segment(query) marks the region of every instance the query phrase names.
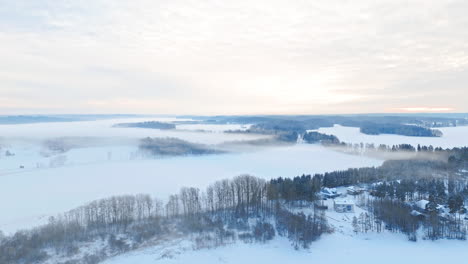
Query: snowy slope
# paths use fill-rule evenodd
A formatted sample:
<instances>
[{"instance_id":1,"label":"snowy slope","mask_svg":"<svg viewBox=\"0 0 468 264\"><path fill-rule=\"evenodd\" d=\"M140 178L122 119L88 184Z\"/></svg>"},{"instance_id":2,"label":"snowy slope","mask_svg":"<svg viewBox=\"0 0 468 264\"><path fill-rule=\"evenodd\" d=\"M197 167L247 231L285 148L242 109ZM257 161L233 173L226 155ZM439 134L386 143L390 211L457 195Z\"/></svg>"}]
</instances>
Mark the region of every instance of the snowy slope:
<instances>
[{"instance_id":1,"label":"snowy slope","mask_svg":"<svg viewBox=\"0 0 468 264\"><path fill-rule=\"evenodd\" d=\"M311 249L295 251L285 238L277 238L267 244L245 244L241 242L216 249L205 249L194 251L189 248L173 247L163 250L159 248L150 248L116 257L102 263L107 264L150 264L159 263L164 264L201 263L205 264L232 263L252 264L265 263L279 264L286 263L304 264L313 263L328 263L333 264L337 263L384 264L399 264L422 263L429 264L452 263L464 263L468 257L468 241L441 241L433 242L429 241L409 242L403 235L391 234L376 236L369 235L352 237L336 233L337 234L326 235L311 245ZM161 255L171 256L165 258Z\"/></svg>"}]
</instances>

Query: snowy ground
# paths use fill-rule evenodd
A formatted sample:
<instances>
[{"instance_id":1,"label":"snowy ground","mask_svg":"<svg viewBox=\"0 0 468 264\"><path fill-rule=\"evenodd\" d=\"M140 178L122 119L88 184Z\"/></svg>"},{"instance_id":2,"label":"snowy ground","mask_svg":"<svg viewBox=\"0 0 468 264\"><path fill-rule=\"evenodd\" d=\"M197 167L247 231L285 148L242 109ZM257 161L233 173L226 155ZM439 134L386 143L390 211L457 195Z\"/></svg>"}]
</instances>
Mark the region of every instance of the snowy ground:
<instances>
[{"instance_id":1,"label":"snowy ground","mask_svg":"<svg viewBox=\"0 0 468 264\"><path fill-rule=\"evenodd\" d=\"M322 133L335 135L342 141L348 143L373 143L377 146L380 144L392 145L401 144L410 144L414 146L419 144L428 146L431 145L435 147L449 148L465 146L468 146L468 126L457 127L437 128L444 133L442 137L414 137L395 135L384 134L380 135L367 135L359 132L359 128L353 127L347 127L336 125L334 127L326 128L321 128L315 131Z\"/></svg>"},{"instance_id":2,"label":"snowy ground","mask_svg":"<svg viewBox=\"0 0 468 264\"><path fill-rule=\"evenodd\" d=\"M428 241L410 242L402 235L395 234L379 235L369 235L349 236L337 233L323 236L320 240L313 243L310 249L295 251L286 238L277 238L265 244L245 244L241 242L216 249L204 249L196 251L180 247L170 247L163 250L159 248L150 248L116 257L102 263L107 264L151 264L202 263L206 264L231 263L256 264L261 263L295 263L299 264L304 263L355 263L368 264L423 263L428 264L451 263L464 263L468 258L467 241L440 241L432 242ZM171 256L172 257L162 257L163 254Z\"/></svg>"}]
</instances>

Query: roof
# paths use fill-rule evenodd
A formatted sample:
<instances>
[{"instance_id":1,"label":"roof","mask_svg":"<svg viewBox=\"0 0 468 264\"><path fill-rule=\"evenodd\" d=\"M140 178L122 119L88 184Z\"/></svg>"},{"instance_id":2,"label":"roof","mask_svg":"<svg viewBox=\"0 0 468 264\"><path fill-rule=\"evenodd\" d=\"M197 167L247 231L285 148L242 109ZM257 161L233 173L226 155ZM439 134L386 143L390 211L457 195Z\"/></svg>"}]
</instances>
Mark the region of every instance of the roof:
<instances>
[{"instance_id":1,"label":"roof","mask_svg":"<svg viewBox=\"0 0 468 264\"><path fill-rule=\"evenodd\" d=\"M351 186L347 188L347 190L352 191L363 191L364 189L360 187L355 186Z\"/></svg>"},{"instance_id":2,"label":"roof","mask_svg":"<svg viewBox=\"0 0 468 264\"><path fill-rule=\"evenodd\" d=\"M422 209L426 209L426 207L429 202L430 201L426 200L422 199L424 200L420 200L415 203L416 205L417 206Z\"/></svg>"},{"instance_id":3,"label":"roof","mask_svg":"<svg viewBox=\"0 0 468 264\"><path fill-rule=\"evenodd\" d=\"M322 193L333 194L337 194L337 190L334 188L323 188Z\"/></svg>"},{"instance_id":4,"label":"roof","mask_svg":"<svg viewBox=\"0 0 468 264\"><path fill-rule=\"evenodd\" d=\"M424 216L425 215L415 210L413 210L413 212L412 210L410 214L414 216L422 216L420 215Z\"/></svg>"}]
</instances>

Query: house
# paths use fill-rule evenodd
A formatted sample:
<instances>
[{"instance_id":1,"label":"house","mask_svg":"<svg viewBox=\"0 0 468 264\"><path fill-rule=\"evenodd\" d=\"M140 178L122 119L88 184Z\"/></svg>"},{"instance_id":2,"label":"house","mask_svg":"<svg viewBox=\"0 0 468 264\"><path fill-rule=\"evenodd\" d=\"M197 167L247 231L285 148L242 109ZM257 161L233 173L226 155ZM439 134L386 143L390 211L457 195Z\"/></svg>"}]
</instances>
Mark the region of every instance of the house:
<instances>
[{"instance_id":1,"label":"house","mask_svg":"<svg viewBox=\"0 0 468 264\"><path fill-rule=\"evenodd\" d=\"M429 206L430 205L430 201L423 199L416 202L415 203L415 209L421 212L425 212L434 211L438 213L443 213L444 211L444 207L441 205L433 203L433 205Z\"/></svg>"},{"instance_id":2,"label":"house","mask_svg":"<svg viewBox=\"0 0 468 264\"><path fill-rule=\"evenodd\" d=\"M347 193L351 195L358 195L363 193L364 191L364 189L356 186L352 186L347 188Z\"/></svg>"},{"instance_id":3,"label":"house","mask_svg":"<svg viewBox=\"0 0 468 264\"><path fill-rule=\"evenodd\" d=\"M348 200L337 199L335 200L334 201L334 208L336 212L343 213L352 213L354 212L354 208L355 206L354 201Z\"/></svg>"},{"instance_id":4,"label":"house","mask_svg":"<svg viewBox=\"0 0 468 264\"><path fill-rule=\"evenodd\" d=\"M422 200L417 201L415 204L418 209L425 211L427 207L427 204L429 204L429 201L427 200L422 199Z\"/></svg>"},{"instance_id":5,"label":"house","mask_svg":"<svg viewBox=\"0 0 468 264\"><path fill-rule=\"evenodd\" d=\"M335 198L341 195L335 188L329 188L325 187L325 189L324 187L320 193L321 197L325 199L328 198Z\"/></svg>"}]
</instances>

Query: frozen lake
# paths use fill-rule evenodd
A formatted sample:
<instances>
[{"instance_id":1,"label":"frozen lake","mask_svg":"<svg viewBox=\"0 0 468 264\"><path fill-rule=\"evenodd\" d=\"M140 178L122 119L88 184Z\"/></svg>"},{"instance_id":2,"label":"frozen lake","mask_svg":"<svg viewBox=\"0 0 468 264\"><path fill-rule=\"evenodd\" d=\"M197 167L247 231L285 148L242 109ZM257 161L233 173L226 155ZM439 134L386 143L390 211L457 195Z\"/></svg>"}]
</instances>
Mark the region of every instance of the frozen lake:
<instances>
[{"instance_id":1,"label":"frozen lake","mask_svg":"<svg viewBox=\"0 0 468 264\"><path fill-rule=\"evenodd\" d=\"M427 146L431 145L435 147L450 148L468 146L468 126L437 128L444 133L442 137L413 137L387 134L375 135L368 135L361 133L357 127L347 127L336 125L333 127L325 128L321 128L316 131L327 134L332 134L338 137L342 141L348 143L373 143L377 146L380 144L392 145L401 144L410 144L416 147L418 144Z\"/></svg>"},{"instance_id":2,"label":"frozen lake","mask_svg":"<svg viewBox=\"0 0 468 264\"><path fill-rule=\"evenodd\" d=\"M246 173L267 179L281 176L286 177L345 169L352 167L377 166L381 164L380 160L344 154L330 150L318 145L295 145L297 146L269 148L254 152L204 156L198 156L143 160L110 161L76 165L69 165L57 168L50 168L27 170L0 176L0 207L2 211L0 218L0 229L9 232L45 221L47 217L81 205L89 201L114 195L144 193L148 193L160 198L165 198L170 194L178 192L181 186L190 186L203 188L216 180L229 178Z\"/></svg>"}]
</instances>

